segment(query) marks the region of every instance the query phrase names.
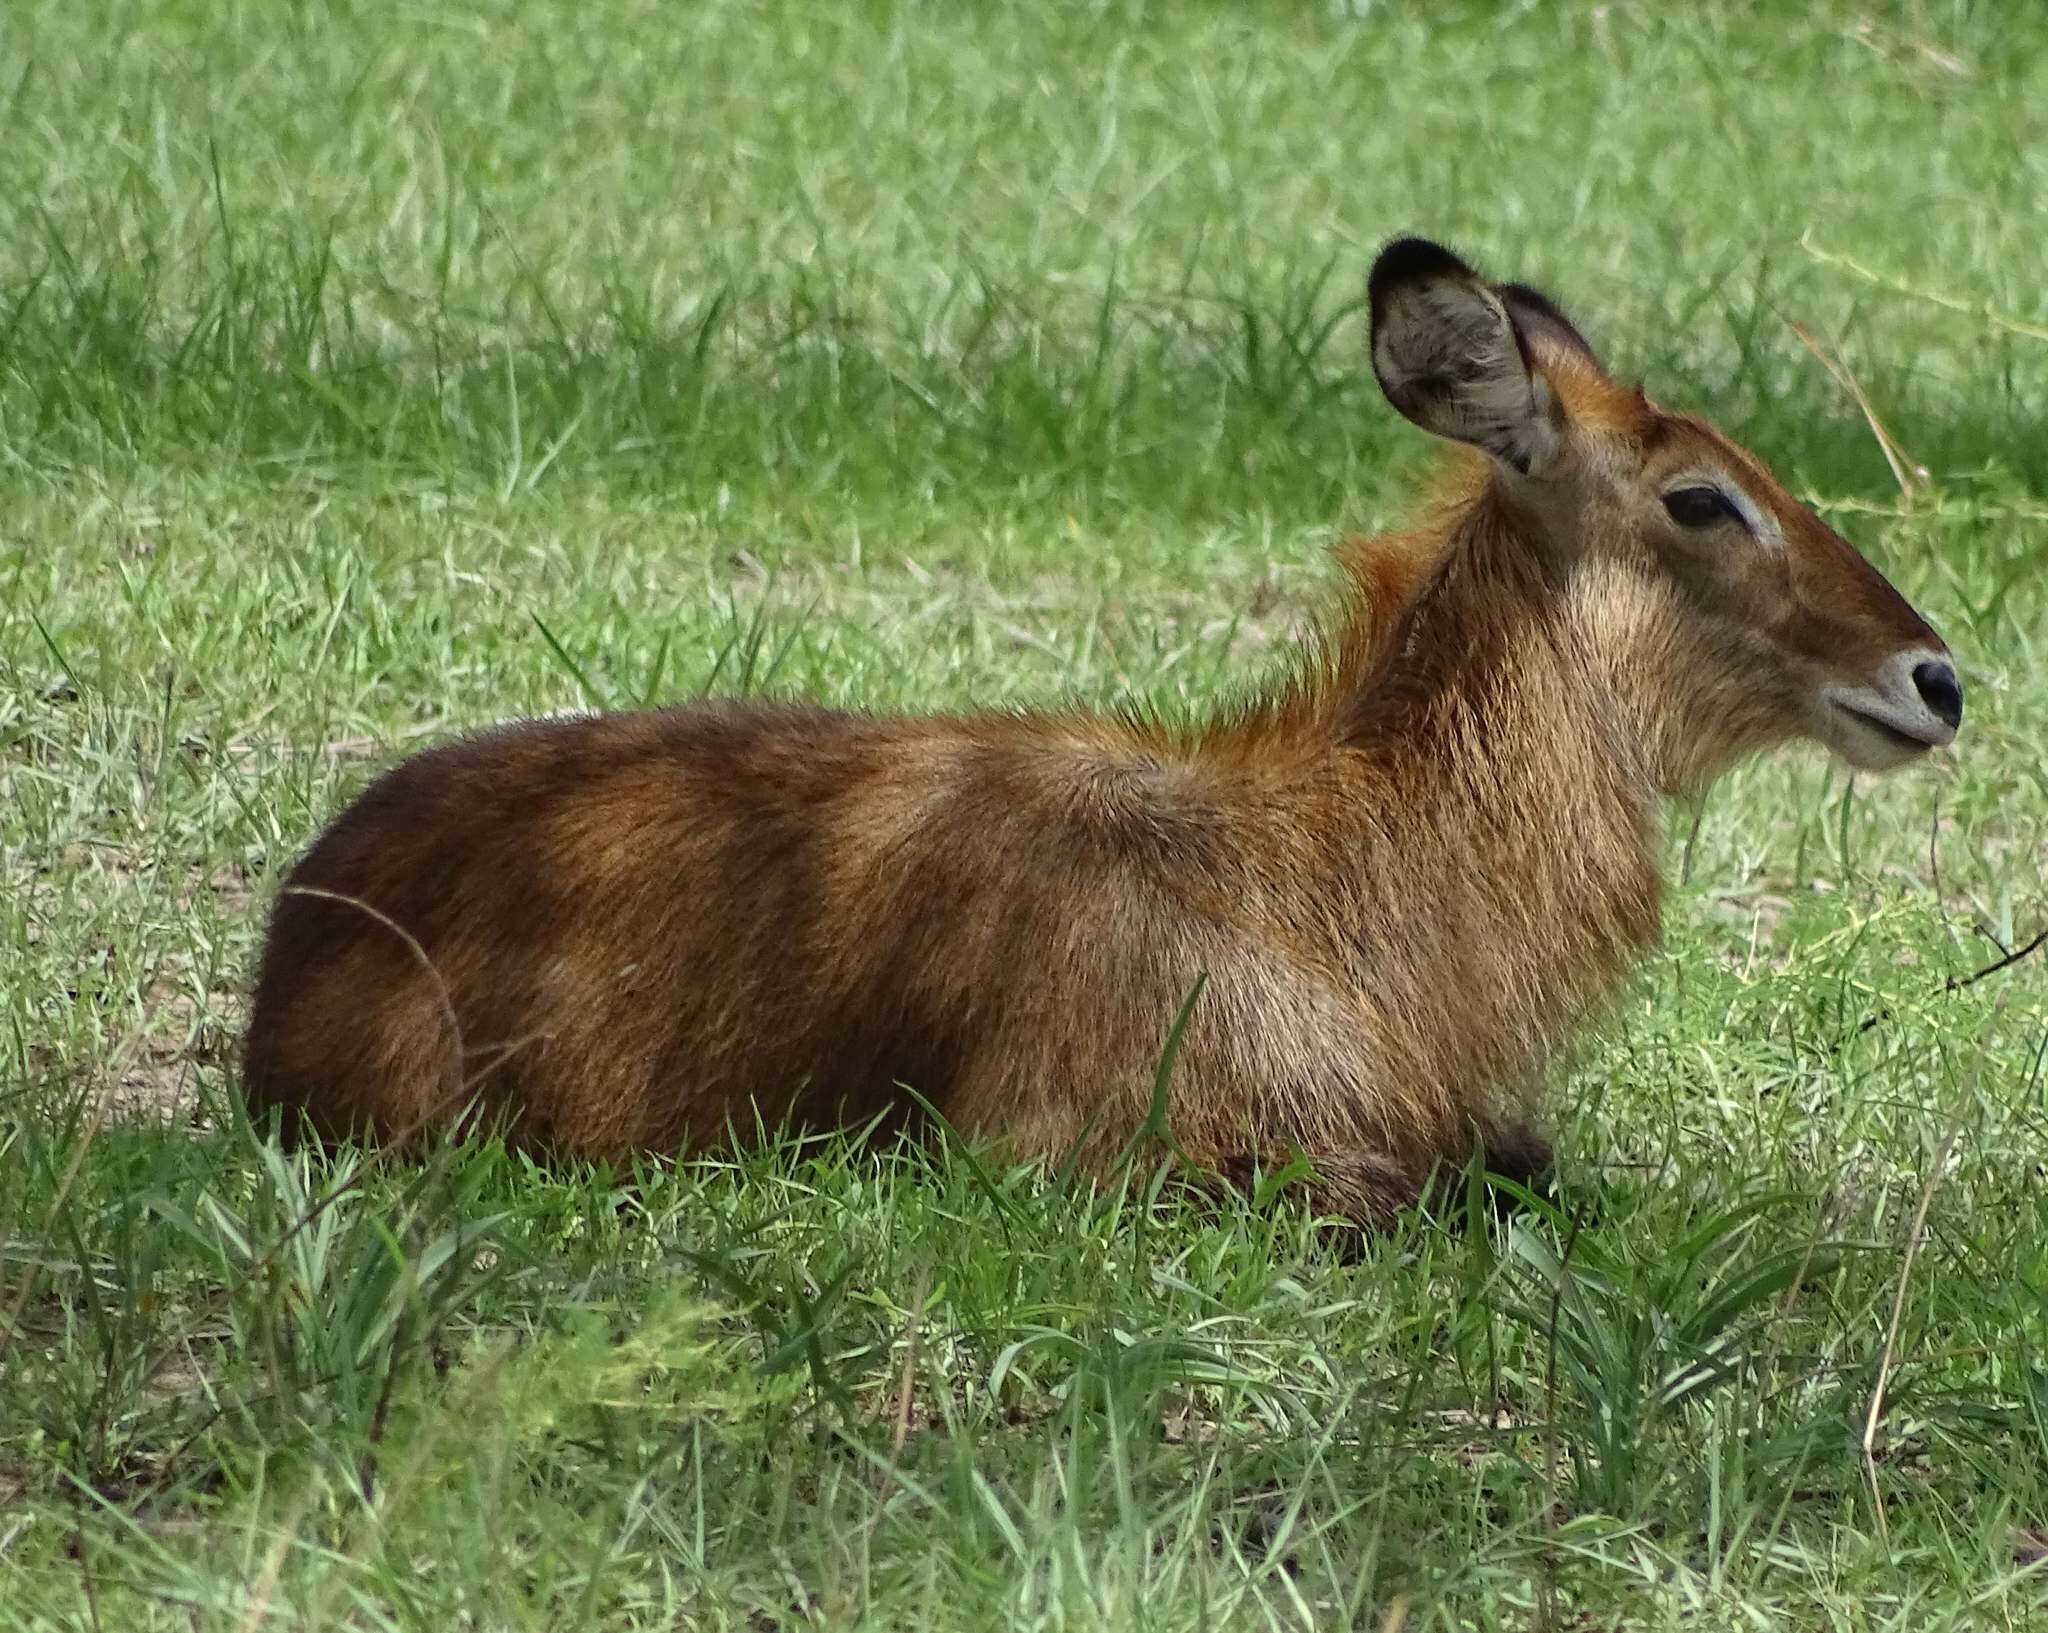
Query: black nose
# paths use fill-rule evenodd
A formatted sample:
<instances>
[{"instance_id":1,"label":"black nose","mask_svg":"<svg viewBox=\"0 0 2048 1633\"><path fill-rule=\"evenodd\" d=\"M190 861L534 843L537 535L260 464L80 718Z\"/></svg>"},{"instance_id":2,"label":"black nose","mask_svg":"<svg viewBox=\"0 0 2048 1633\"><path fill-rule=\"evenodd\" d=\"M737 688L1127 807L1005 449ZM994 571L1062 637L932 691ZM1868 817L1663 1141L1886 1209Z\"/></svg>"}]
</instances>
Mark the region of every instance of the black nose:
<instances>
[{"instance_id":1,"label":"black nose","mask_svg":"<svg viewBox=\"0 0 2048 1633\"><path fill-rule=\"evenodd\" d=\"M1913 671L1913 679L1920 697L1930 710L1952 729L1959 727L1963 710L1962 693L1959 680L1951 663L1941 660L1921 662Z\"/></svg>"}]
</instances>

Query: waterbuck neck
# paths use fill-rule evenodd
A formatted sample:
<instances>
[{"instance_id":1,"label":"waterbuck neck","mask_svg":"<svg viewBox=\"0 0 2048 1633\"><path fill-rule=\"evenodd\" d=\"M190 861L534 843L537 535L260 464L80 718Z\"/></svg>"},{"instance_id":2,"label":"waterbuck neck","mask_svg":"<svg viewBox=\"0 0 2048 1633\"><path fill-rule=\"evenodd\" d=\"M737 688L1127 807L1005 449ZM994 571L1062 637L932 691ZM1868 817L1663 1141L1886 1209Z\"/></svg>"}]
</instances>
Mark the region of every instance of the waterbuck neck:
<instances>
[{"instance_id":1,"label":"waterbuck neck","mask_svg":"<svg viewBox=\"0 0 2048 1633\"><path fill-rule=\"evenodd\" d=\"M1371 820L1362 863L1375 906L1362 928L1362 956L1368 963L1391 915L1432 946L1433 978L1457 998L1446 1028L1484 1043L1484 1059L1464 1059L1460 1069L1496 1083L1533 1071L1578 1021L1610 995L1630 962L1658 937L1661 893L1658 788L1635 701L1616 696L1615 679L1629 668L1597 650L1618 633L1604 616L1589 617L1569 556L1531 547L1522 518L1483 490L1434 529L1438 564L1377 656L1349 637L1324 699L1324 722L1340 758L1350 760ZM1445 1052L1464 1048L1447 1035Z\"/></svg>"}]
</instances>

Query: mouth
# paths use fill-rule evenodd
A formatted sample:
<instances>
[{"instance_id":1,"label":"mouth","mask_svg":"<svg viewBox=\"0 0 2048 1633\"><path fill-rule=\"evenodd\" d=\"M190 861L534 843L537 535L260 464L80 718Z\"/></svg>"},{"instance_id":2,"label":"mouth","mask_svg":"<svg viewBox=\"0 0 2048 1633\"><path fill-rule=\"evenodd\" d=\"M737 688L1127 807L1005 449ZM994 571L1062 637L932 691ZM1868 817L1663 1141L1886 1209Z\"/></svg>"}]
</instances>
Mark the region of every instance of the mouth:
<instances>
[{"instance_id":1,"label":"mouth","mask_svg":"<svg viewBox=\"0 0 2048 1633\"><path fill-rule=\"evenodd\" d=\"M1955 737L1955 729L1931 714L1904 716L1888 708L1881 711L1837 696L1827 699L1818 735L1847 763L1861 770L1882 773L1922 761L1936 749L1946 746Z\"/></svg>"},{"instance_id":2,"label":"mouth","mask_svg":"<svg viewBox=\"0 0 2048 1633\"><path fill-rule=\"evenodd\" d=\"M1940 736L1920 734L1867 710L1836 700L1834 706L1842 714L1893 748L1908 754L1921 754L1943 745L1954 736L1953 730L1945 730Z\"/></svg>"},{"instance_id":3,"label":"mouth","mask_svg":"<svg viewBox=\"0 0 2048 1633\"><path fill-rule=\"evenodd\" d=\"M1858 682L1835 680L1820 686L1809 718L1817 736L1853 767L1880 772L1916 762L1955 741L1962 714L1961 688L1945 649L1915 647L1895 653Z\"/></svg>"}]
</instances>

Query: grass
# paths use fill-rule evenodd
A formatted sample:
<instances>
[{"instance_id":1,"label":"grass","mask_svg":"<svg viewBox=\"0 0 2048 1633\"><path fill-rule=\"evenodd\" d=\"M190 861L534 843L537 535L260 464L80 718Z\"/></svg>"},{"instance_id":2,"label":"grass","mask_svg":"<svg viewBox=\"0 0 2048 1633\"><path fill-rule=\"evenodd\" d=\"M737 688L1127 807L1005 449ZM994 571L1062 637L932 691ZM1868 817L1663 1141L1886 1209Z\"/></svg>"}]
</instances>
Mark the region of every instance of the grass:
<instances>
[{"instance_id":1,"label":"grass","mask_svg":"<svg viewBox=\"0 0 2048 1633\"><path fill-rule=\"evenodd\" d=\"M430 8L20 0L0 71L0 1600L29 1627L1997 1628L2039 1625L2048 1494L2048 1204L2042 1191L2048 956L1945 991L2046 925L2047 348L2033 219L2047 162L2048 23L2021 6L842 6L475 0ZM1375 242L1411 227L1555 290L1621 370L1720 419L1870 551L1951 638L1971 689L1964 743L1939 771L1854 783L1810 752L1777 757L1674 816L1672 934L1615 1019L1551 1084L1565 1200L1498 1227L1463 1193L1351 1257L1284 1206L1194 1207L1145 1156L1109 1190L850 1137L636 1174L538 1170L485 1145L406 1165L284 1156L236 1115L231 1048L267 892L326 815L408 746L516 712L763 688L883 709L1120 696L1192 709L1267 672L1317 591L1331 533L1393 521L1429 453L1371 389L1357 296ZM1834 354L1919 472L1903 494L1856 404L1790 331L1796 320Z\"/></svg>"}]
</instances>

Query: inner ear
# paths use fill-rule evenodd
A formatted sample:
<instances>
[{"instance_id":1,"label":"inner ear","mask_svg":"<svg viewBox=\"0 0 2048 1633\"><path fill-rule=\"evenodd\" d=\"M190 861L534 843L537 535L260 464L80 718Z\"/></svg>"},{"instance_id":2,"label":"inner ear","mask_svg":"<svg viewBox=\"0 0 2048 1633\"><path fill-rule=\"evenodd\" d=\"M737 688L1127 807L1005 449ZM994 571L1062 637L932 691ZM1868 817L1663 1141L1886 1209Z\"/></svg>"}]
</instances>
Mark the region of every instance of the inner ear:
<instances>
[{"instance_id":1,"label":"inner ear","mask_svg":"<svg viewBox=\"0 0 2048 1633\"><path fill-rule=\"evenodd\" d=\"M1568 316L1545 294L1525 284L1509 283L1497 286L1497 290L1517 329L1525 337L1541 334L1563 349L1576 350L1604 374L1606 369L1591 344Z\"/></svg>"},{"instance_id":2,"label":"inner ear","mask_svg":"<svg viewBox=\"0 0 2048 1633\"><path fill-rule=\"evenodd\" d=\"M1547 467L1560 449L1562 412L1505 298L1448 251L1422 240L1401 240L1381 253L1369 285L1373 368L1389 401L1410 420L1433 433L1476 445L1526 475Z\"/></svg>"}]
</instances>

